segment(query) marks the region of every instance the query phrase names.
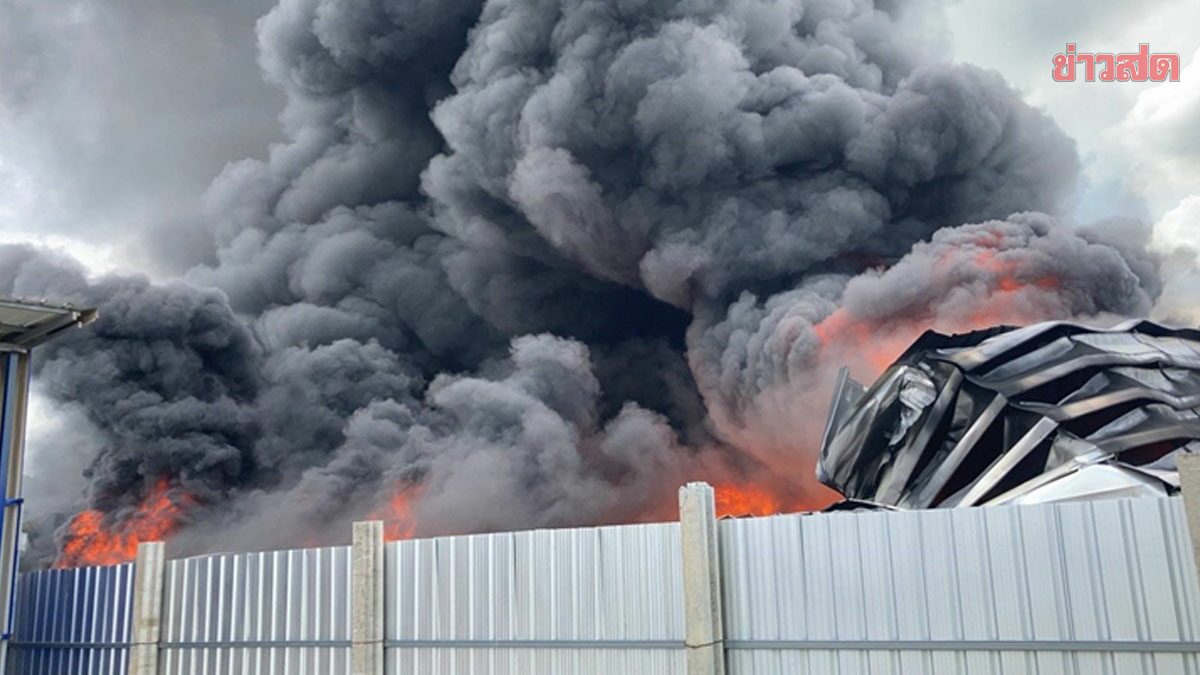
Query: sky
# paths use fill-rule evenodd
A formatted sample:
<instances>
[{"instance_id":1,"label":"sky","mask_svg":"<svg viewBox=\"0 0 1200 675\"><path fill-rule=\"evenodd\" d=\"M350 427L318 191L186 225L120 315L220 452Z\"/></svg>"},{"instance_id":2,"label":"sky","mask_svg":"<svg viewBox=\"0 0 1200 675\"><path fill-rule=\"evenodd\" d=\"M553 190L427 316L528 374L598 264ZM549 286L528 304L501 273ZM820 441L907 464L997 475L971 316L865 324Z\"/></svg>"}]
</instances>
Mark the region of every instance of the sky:
<instances>
[{"instance_id":1,"label":"sky","mask_svg":"<svg viewBox=\"0 0 1200 675\"><path fill-rule=\"evenodd\" d=\"M0 135L0 242L35 241L68 251L95 270L132 269L160 278L183 272L161 240L168 231L175 243L200 229L206 187L228 161L262 156L279 139L283 94L263 80L256 59L254 21L274 4L268 0L189 0L167 3L132 0L53 2L0 0ZM1199 193L1200 135L1192 130L1200 110L1199 3L1185 0L1134 2L950 0L946 11L953 58L997 70L1032 103L1047 110L1077 143L1085 171L1072 214L1080 223L1113 216L1134 217L1151 223L1200 215ZM1050 60L1070 40L1082 51L1133 51L1140 42L1181 55L1186 70L1179 83L1058 83L1049 78ZM196 235L195 247L207 245Z\"/></svg>"},{"instance_id":2,"label":"sky","mask_svg":"<svg viewBox=\"0 0 1200 675\"><path fill-rule=\"evenodd\" d=\"M172 238L188 237L201 215L205 188L228 161L264 155L270 143L282 137L277 119L284 96L262 80L256 60L254 21L274 4L263 0L185 0L166 3L137 0L42 2L35 0L0 0L0 241L37 241L66 250L97 270L128 268L159 276L180 272L156 240L169 231Z\"/></svg>"},{"instance_id":3,"label":"sky","mask_svg":"<svg viewBox=\"0 0 1200 675\"><path fill-rule=\"evenodd\" d=\"M254 22L275 3L268 0L80 0L76 1L0 0L0 242L30 241L67 251L96 274L121 268L162 280L183 274L187 265L210 254L203 226L209 184L227 163L250 157L265 157L273 144L282 141L283 93L264 80L257 59ZM1152 224L1154 245L1166 253L1183 244L1200 251L1200 135L1194 131L1200 103L1200 3L1185 0L1157 2L1068 2L960 0L945 6L952 58L998 71L1032 104L1047 111L1076 142L1084 174L1067 216L1079 225L1117 216ZM1179 83L1054 82L1050 76L1051 58L1070 41L1082 51L1133 51L1144 41L1156 52L1179 52L1185 69ZM36 396L31 410L30 447L41 437L71 433L73 419ZM1184 279L1166 293L1182 305L1193 285ZM45 489L78 490L76 486L50 478ZM80 438L80 458L88 457L87 438ZM34 452L30 478L40 481Z\"/></svg>"},{"instance_id":4,"label":"sky","mask_svg":"<svg viewBox=\"0 0 1200 675\"><path fill-rule=\"evenodd\" d=\"M1197 61L1200 37L1194 27L1200 22L1200 3L1185 1L1134 2L1069 0L1065 2L990 2L986 0L964 0L949 5L947 11L954 58L999 71L1029 102L1046 110L1077 143L1085 175L1074 205L1074 217L1082 222L1115 216L1133 217L1155 224L1183 204L1189 196L1200 194L1200 134L1195 133L1195 122L1200 114L1200 65ZM1149 43L1152 52L1179 53L1185 70L1178 83L1056 82L1050 76L1051 58L1074 41L1079 52L1134 52L1140 42Z\"/></svg>"},{"instance_id":5,"label":"sky","mask_svg":"<svg viewBox=\"0 0 1200 675\"><path fill-rule=\"evenodd\" d=\"M285 97L262 79L256 58L255 21L275 3L265 0L185 0L166 3L135 0L104 2L40 2L36 0L0 0L0 243L34 242L68 252L95 273L132 269L158 279L181 272L161 243L167 231L173 240L188 236L202 216L206 186L228 161L264 155L270 143L282 137L277 119ZM52 405L34 386L29 418L27 484L34 502L56 503L80 492L85 478L40 466L38 448L54 439L71 438L82 467L94 451L79 415Z\"/></svg>"}]
</instances>

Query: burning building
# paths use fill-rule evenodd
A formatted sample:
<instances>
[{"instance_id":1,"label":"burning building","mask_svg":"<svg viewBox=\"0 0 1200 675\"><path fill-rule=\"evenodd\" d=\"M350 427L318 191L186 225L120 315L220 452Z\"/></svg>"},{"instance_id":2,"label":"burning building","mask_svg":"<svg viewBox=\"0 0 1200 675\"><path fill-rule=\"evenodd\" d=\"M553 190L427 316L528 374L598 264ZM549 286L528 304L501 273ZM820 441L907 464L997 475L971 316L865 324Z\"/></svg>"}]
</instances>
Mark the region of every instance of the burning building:
<instances>
[{"instance_id":1,"label":"burning building","mask_svg":"<svg viewBox=\"0 0 1200 675\"><path fill-rule=\"evenodd\" d=\"M926 332L866 390L843 371L831 406L818 467L818 479L850 498L903 508L933 508L1166 494L1178 491L1177 457L1200 448L1200 330L1167 328L1151 321L1131 321L1103 330L1065 322L1045 322L1018 329L1001 327L955 335Z\"/></svg>"}]
</instances>

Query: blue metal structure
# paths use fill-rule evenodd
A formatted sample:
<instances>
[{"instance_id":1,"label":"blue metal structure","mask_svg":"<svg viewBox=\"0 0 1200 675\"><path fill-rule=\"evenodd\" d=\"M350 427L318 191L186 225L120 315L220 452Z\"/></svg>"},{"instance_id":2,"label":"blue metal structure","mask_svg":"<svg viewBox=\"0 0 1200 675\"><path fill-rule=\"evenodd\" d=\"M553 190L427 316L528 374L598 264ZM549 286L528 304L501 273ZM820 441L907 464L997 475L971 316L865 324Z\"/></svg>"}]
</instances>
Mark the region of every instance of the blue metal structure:
<instances>
[{"instance_id":1,"label":"blue metal structure","mask_svg":"<svg viewBox=\"0 0 1200 675\"><path fill-rule=\"evenodd\" d=\"M44 570L21 574L17 583L18 604L13 618L14 634L4 673L14 675L55 674L66 675L125 675L128 665L131 634L134 570L133 562L113 566Z\"/></svg>"},{"instance_id":2,"label":"blue metal structure","mask_svg":"<svg viewBox=\"0 0 1200 675\"><path fill-rule=\"evenodd\" d=\"M24 460L24 441L31 370L31 350L65 330L91 322L96 316L95 310L79 309L68 306L0 299L0 435L0 468L2 472L0 524L0 671L5 665L9 643L12 636L16 577L22 508L21 486Z\"/></svg>"}]
</instances>

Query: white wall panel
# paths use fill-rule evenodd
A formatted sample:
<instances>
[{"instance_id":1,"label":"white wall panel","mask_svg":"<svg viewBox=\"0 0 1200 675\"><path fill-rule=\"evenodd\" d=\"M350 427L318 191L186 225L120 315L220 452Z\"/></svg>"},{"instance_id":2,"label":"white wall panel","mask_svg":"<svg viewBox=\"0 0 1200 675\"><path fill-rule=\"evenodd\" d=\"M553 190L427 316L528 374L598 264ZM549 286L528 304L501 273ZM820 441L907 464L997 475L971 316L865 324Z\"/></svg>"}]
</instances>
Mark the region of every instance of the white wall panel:
<instances>
[{"instance_id":1,"label":"white wall panel","mask_svg":"<svg viewBox=\"0 0 1200 675\"><path fill-rule=\"evenodd\" d=\"M1181 500L1174 498L912 512L867 512L725 520L718 523L729 675L853 674L1036 673L1047 675L1200 673L1200 599ZM388 543L385 548L386 670L392 675L509 675L685 672L679 526L674 523L459 536ZM212 555L167 562L163 601L162 672L168 675L321 675L349 673L350 552L348 546L263 553ZM25 573L17 584L16 631L7 672L11 675L118 675L125 670L133 568L120 566Z\"/></svg>"},{"instance_id":2,"label":"white wall panel","mask_svg":"<svg viewBox=\"0 0 1200 675\"><path fill-rule=\"evenodd\" d=\"M683 620L679 529L676 523L615 527L567 529L438 538L388 543L386 550L387 665L389 673L470 674L599 673L683 673Z\"/></svg>"},{"instance_id":3,"label":"white wall panel","mask_svg":"<svg viewBox=\"0 0 1200 675\"><path fill-rule=\"evenodd\" d=\"M719 524L730 673L1079 673L1133 673L1200 672L1197 638L1197 586L1181 501L1174 498L903 512L854 512L723 521Z\"/></svg>"},{"instance_id":4,"label":"white wall panel","mask_svg":"<svg viewBox=\"0 0 1200 675\"><path fill-rule=\"evenodd\" d=\"M334 547L244 554L224 554L168 561L164 586L163 631L160 658L164 675L225 675L232 672L247 675L325 675L349 672L349 547Z\"/></svg>"}]
</instances>

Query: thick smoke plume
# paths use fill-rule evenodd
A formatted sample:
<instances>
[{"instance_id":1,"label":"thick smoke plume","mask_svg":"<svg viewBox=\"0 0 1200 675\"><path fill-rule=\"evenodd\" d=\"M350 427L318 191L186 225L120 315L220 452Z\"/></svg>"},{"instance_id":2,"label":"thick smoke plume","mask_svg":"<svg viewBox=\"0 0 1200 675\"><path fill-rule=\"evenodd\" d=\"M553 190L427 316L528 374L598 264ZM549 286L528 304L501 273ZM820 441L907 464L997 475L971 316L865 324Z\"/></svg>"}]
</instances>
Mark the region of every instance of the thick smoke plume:
<instances>
[{"instance_id":1,"label":"thick smoke plume","mask_svg":"<svg viewBox=\"0 0 1200 675\"><path fill-rule=\"evenodd\" d=\"M810 470L831 374L844 361L870 376L925 328L964 329L1001 322L1146 313L1159 289L1155 261L1117 225L1071 228L1052 218L1075 184L1079 167L1072 142L993 73L946 62L940 48L938 7L919 3L858 0L369 2L284 0L258 23L261 67L289 98L282 120L289 141L272 147L267 159L230 164L205 196L216 259L200 259L181 282L157 286L135 276L88 279L73 263L27 249L3 249L0 292L97 304L103 317L92 328L43 349L38 376L49 396L82 409L101 440L84 502L118 531L164 479L182 507L171 528L179 551L317 543L343 537L347 520L373 514L406 519L405 533L426 534L669 518L675 487L693 477L769 491L778 506L818 506L825 500ZM65 512L32 533L44 561L72 531Z\"/></svg>"}]
</instances>

